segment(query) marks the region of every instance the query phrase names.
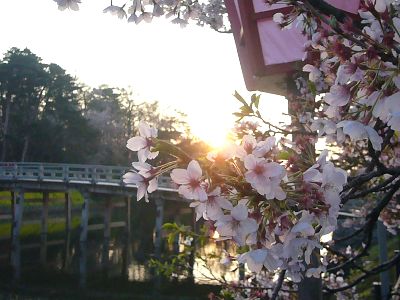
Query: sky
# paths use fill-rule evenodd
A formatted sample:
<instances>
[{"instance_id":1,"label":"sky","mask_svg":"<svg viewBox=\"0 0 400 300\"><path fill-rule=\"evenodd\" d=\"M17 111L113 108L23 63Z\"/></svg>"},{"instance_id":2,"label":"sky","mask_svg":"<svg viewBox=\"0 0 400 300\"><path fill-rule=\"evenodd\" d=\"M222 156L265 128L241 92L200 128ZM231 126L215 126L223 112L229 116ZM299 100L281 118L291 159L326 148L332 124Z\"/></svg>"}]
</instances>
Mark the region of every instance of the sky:
<instances>
[{"instance_id":1,"label":"sky","mask_svg":"<svg viewBox=\"0 0 400 300\"><path fill-rule=\"evenodd\" d=\"M187 114L187 120L194 134L216 147L223 143L226 134L233 125L234 118L231 114L238 109L239 105L232 95L236 89L248 100L251 94L246 90L234 41L233 35L218 33L208 28L191 25L183 29L163 19L157 19L150 23L131 24L110 15L103 14L102 10L110 4L108 0L83 0L78 12L68 11L60 12L55 2L51 0L1 0L0 5L0 27L2 31L0 46L0 53L4 54L10 47L28 48L48 63L56 63L87 85L94 87L104 84L116 87L132 87L138 102L159 100L162 112L169 113L176 109ZM281 97L267 94L263 94L260 106L266 117L275 122L281 121L281 112L286 109L286 104ZM121 5L126 2L115 0L114 5Z\"/></svg>"}]
</instances>

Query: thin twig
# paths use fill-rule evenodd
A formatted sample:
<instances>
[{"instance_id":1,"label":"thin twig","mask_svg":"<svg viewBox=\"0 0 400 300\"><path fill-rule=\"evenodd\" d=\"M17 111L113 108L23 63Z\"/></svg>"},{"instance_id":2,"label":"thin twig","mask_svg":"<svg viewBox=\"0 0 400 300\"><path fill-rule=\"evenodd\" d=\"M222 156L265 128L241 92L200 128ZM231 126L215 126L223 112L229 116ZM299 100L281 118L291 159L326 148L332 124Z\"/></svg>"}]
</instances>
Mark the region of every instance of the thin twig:
<instances>
[{"instance_id":1,"label":"thin twig","mask_svg":"<svg viewBox=\"0 0 400 300\"><path fill-rule=\"evenodd\" d=\"M279 292L281 290L282 286L285 276L286 270L282 270L279 275L279 277L276 285L274 289L271 297L270 300L276 300Z\"/></svg>"},{"instance_id":2,"label":"thin twig","mask_svg":"<svg viewBox=\"0 0 400 300\"><path fill-rule=\"evenodd\" d=\"M328 292L329 293L334 293L346 290L350 288L351 288L370 276L378 274L389 269L399 261L400 261L400 253L394 257L390 260L368 271L368 273L359 277L354 281L350 284L337 288L332 288L324 287L324 290Z\"/></svg>"}]
</instances>

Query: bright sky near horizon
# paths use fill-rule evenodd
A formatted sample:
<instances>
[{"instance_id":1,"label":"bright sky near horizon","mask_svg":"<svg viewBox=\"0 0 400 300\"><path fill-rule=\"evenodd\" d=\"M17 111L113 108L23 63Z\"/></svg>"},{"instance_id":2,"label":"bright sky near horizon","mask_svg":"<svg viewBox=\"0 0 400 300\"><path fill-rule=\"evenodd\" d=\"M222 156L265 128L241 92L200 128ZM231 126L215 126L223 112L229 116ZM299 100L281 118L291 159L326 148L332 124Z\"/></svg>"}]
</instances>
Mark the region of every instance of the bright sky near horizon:
<instances>
[{"instance_id":1,"label":"bright sky near horizon","mask_svg":"<svg viewBox=\"0 0 400 300\"><path fill-rule=\"evenodd\" d=\"M229 34L220 34L210 29L191 25L184 29L163 19L155 20L149 24L143 22L138 25L130 24L113 16L103 14L102 10L110 3L106 0L83 0L79 12L67 11L62 12L57 9L57 4L51 0L2 0L0 4L0 25L2 29L0 53L4 53L11 47L28 48L45 61L58 64L85 84L94 87L104 84L117 87L132 87L139 101L159 101L163 111L169 112L175 109L186 113L193 133L213 145L218 146L223 142L226 134L233 125L234 118L232 114L240 106L232 95L236 89L246 98L252 93L246 91L236 50L233 36ZM281 97L265 94L262 98L261 108L265 111L265 115L275 123L283 119L281 113L286 109L286 103ZM117 6L125 1L115 1Z\"/></svg>"}]
</instances>

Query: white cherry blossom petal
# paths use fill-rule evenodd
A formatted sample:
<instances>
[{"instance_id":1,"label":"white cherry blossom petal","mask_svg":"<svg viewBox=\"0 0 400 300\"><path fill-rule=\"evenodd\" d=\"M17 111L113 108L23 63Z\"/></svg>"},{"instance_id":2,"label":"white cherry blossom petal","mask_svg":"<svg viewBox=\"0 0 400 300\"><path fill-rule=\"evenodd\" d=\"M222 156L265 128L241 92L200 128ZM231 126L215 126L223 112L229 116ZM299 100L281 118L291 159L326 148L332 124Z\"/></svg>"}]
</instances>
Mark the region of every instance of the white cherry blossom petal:
<instances>
[{"instance_id":1,"label":"white cherry blossom petal","mask_svg":"<svg viewBox=\"0 0 400 300\"><path fill-rule=\"evenodd\" d=\"M232 217L236 220L241 221L245 220L248 216L248 211L246 206L242 204L239 204L233 208L231 212Z\"/></svg>"},{"instance_id":2,"label":"white cherry blossom petal","mask_svg":"<svg viewBox=\"0 0 400 300\"><path fill-rule=\"evenodd\" d=\"M126 147L131 150L133 151L137 151L147 146L147 142L146 139L140 136L135 136L137 137L130 138L127 143Z\"/></svg>"},{"instance_id":3,"label":"white cherry blossom petal","mask_svg":"<svg viewBox=\"0 0 400 300\"><path fill-rule=\"evenodd\" d=\"M187 168L188 176L192 179L199 179L202 175L202 171L200 166L198 162L194 160L192 160L189 164Z\"/></svg>"},{"instance_id":4,"label":"white cherry blossom petal","mask_svg":"<svg viewBox=\"0 0 400 300\"><path fill-rule=\"evenodd\" d=\"M170 175L171 179L177 184L180 184L185 185L190 183L190 178L188 174L187 170L183 169L173 169Z\"/></svg>"}]
</instances>

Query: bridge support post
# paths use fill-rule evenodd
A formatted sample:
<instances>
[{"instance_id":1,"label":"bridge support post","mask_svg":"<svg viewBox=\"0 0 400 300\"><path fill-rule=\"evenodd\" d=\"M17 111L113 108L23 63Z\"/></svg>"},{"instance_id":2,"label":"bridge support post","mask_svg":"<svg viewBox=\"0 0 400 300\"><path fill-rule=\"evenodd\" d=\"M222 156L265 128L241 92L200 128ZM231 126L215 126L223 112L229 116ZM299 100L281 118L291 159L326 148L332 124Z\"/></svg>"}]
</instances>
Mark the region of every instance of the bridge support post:
<instances>
[{"instance_id":1,"label":"bridge support post","mask_svg":"<svg viewBox=\"0 0 400 300\"><path fill-rule=\"evenodd\" d=\"M79 284L80 288L84 288L86 287L87 277L87 243L86 241L82 242L81 240L80 244L79 253Z\"/></svg>"},{"instance_id":2,"label":"bridge support post","mask_svg":"<svg viewBox=\"0 0 400 300\"><path fill-rule=\"evenodd\" d=\"M104 239L110 239L111 231L111 225L112 207L111 201L108 197L105 201L104 214Z\"/></svg>"},{"instance_id":3,"label":"bridge support post","mask_svg":"<svg viewBox=\"0 0 400 300\"><path fill-rule=\"evenodd\" d=\"M162 243L162 228L164 216L164 206L165 202L163 198L159 195L155 202L156 206L156 210L155 231L154 247L155 257L157 259L161 259ZM162 278L160 276L156 276L154 279L154 298L158 298L162 282Z\"/></svg>"},{"instance_id":4,"label":"bridge support post","mask_svg":"<svg viewBox=\"0 0 400 300\"><path fill-rule=\"evenodd\" d=\"M87 279L87 237L88 231L89 211L89 207L90 197L88 192L84 191L82 193L84 200L82 207L81 215L80 234L79 269L79 284L81 288L85 288Z\"/></svg>"},{"instance_id":5,"label":"bridge support post","mask_svg":"<svg viewBox=\"0 0 400 300\"><path fill-rule=\"evenodd\" d=\"M24 202L24 191L20 190L17 190L12 193L13 196L12 201L12 232L11 255L11 265L13 269L14 275L14 280L19 282L21 275L21 264L20 233L22 225L23 214Z\"/></svg>"},{"instance_id":6,"label":"bridge support post","mask_svg":"<svg viewBox=\"0 0 400 300\"><path fill-rule=\"evenodd\" d=\"M72 207L71 192L72 191L68 190L64 193L65 205L65 240L63 258L63 265L62 267L64 270L69 266L70 262L70 249L71 241L72 219Z\"/></svg>"},{"instance_id":7,"label":"bridge support post","mask_svg":"<svg viewBox=\"0 0 400 300\"><path fill-rule=\"evenodd\" d=\"M178 255L180 252L180 238L181 238L180 234L177 234L175 237L173 244L173 251L175 255ZM174 219L174 223L178 225L182 224L181 223L181 218L180 209L177 209L175 212Z\"/></svg>"},{"instance_id":8,"label":"bridge support post","mask_svg":"<svg viewBox=\"0 0 400 300\"><path fill-rule=\"evenodd\" d=\"M63 263L63 267L62 265L63 270L66 270L70 264L71 255L70 251L71 241L71 232L69 231L67 231L65 237L64 252Z\"/></svg>"},{"instance_id":9,"label":"bridge support post","mask_svg":"<svg viewBox=\"0 0 400 300\"><path fill-rule=\"evenodd\" d=\"M104 236L102 254L102 266L104 273L105 277L107 277L108 273L109 261L109 250L111 231L111 226L112 208L112 204L110 198L105 199L104 214Z\"/></svg>"},{"instance_id":10,"label":"bridge support post","mask_svg":"<svg viewBox=\"0 0 400 300\"><path fill-rule=\"evenodd\" d=\"M71 196L71 192L68 190L69 191L65 192L65 207L66 227L65 226L66 232L67 232L71 231L72 227L72 221L71 223L72 216L71 212L72 206Z\"/></svg>"},{"instance_id":11,"label":"bridge support post","mask_svg":"<svg viewBox=\"0 0 400 300\"><path fill-rule=\"evenodd\" d=\"M197 246L197 238L198 237L194 236L192 242L192 250L190 254L189 261L189 267L190 265L189 271L188 278L190 282L194 284L194 271L195 261L195 257ZM196 220L196 213L194 209L192 210L192 214L193 232L196 234L200 233L199 232L199 226L197 221Z\"/></svg>"},{"instance_id":12,"label":"bridge support post","mask_svg":"<svg viewBox=\"0 0 400 300\"><path fill-rule=\"evenodd\" d=\"M42 210L41 231L41 235L40 256L40 261L43 265L46 263L47 253L47 244L48 224L48 211L49 197L49 193L47 192L43 192L43 206Z\"/></svg>"},{"instance_id":13,"label":"bridge support post","mask_svg":"<svg viewBox=\"0 0 400 300\"><path fill-rule=\"evenodd\" d=\"M158 259L162 258L161 257L162 237L162 229L164 214L164 199L160 198L157 198L155 202L156 204L156 210L155 231L155 242L154 240L155 256Z\"/></svg>"},{"instance_id":14,"label":"bridge support post","mask_svg":"<svg viewBox=\"0 0 400 300\"><path fill-rule=\"evenodd\" d=\"M131 198L130 196L126 196L124 200L125 204L126 213L125 226L125 235L124 246L122 256L122 266L121 275L127 280L129 279L128 268L130 264L132 255L131 250L132 252L131 245Z\"/></svg>"},{"instance_id":15,"label":"bridge support post","mask_svg":"<svg viewBox=\"0 0 400 300\"><path fill-rule=\"evenodd\" d=\"M127 237L129 238L131 233L131 198L132 197L129 196L125 197L126 215L126 229L125 227Z\"/></svg>"},{"instance_id":16,"label":"bridge support post","mask_svg":"<svg viewBox=\"0 0 400 300\"><path fill-rule=\"evenodd\" d=\"M84 202L82 206L81 216L80 233L80 242L86 242L87 240L88 229L89 213L89 203L90 199L89 197L89 193L85 192L82 193L84 200Z\"/></svg>"},{"instance_id":17,"label":"bridge support post","mask_svg":"<svg viewBox=\"0 0 400 300\"><path fill-rule=\"evenodd\" d=\"M10 198L11 220L10 237L10 244L12 244L13 235L14 227L14 220L15 204L15 200L14 200L16 196L14 191L12 189L10 192Z\"/></svg>"},{"instance_id":18,"label":"bridge support post","mask_svg":"<svg viewBox=\"0 0 400 300\"><path fill-rule=\"evenodd\" d=\"M130 235L127 235L125 240L124 242L122 256L122 265L121 274L124 279L128 281L129 277L128 269L131 262L132 255L131 240Z\"/></svg>"}]
</instances>

